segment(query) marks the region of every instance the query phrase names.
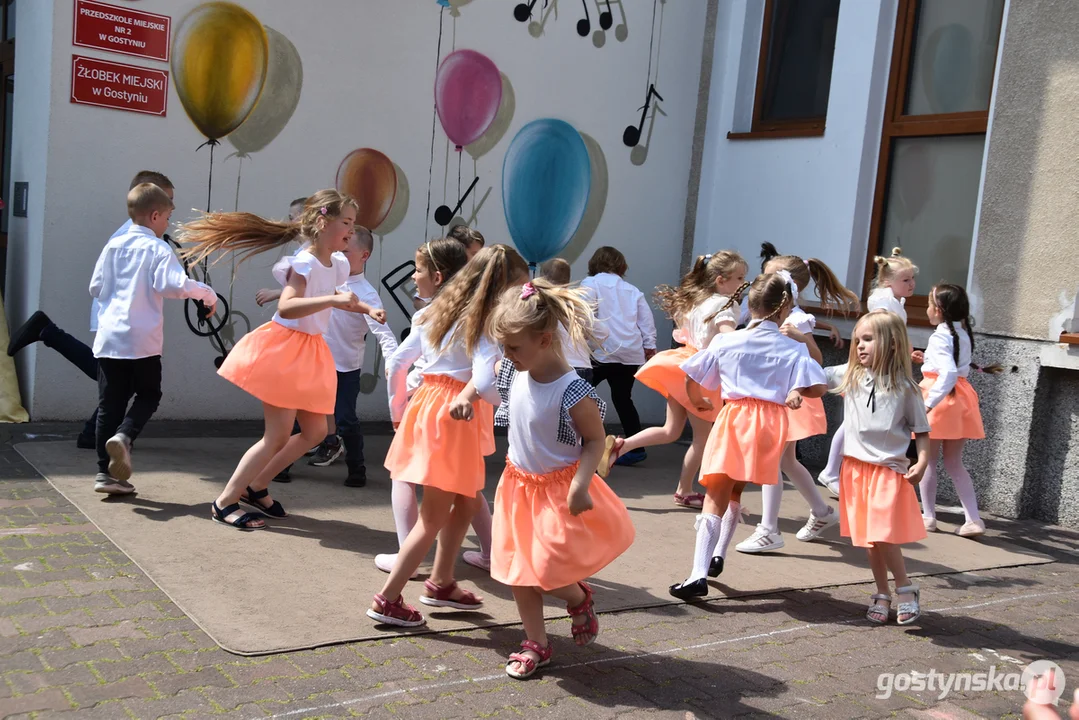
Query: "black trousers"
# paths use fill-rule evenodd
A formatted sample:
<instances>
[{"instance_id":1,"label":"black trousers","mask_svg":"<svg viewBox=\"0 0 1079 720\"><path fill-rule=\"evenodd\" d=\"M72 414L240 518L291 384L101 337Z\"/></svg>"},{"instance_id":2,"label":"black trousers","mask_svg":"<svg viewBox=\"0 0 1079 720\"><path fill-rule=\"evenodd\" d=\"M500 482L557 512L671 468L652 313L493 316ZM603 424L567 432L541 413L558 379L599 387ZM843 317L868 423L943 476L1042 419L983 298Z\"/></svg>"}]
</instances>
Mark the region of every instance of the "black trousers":
<instances>
[{"instance_id":1,"label":"black trousers","mask_svg":"<svg viewBox=\"0 0 1079 720\"><path fill-rule=\"evenodd\" d=\"M132 440L137 437L158 407L162 395L161 388L162 369L160 355L136 360L98 358L99 405L97 415L96 439L99 472L107 472L109 460L105 447L106 441L119 431Z\"/></svg>"},{"instance_id":2,"label":"black trousers","mask_svg":"<svg viewBox=\"0 0 1079 720\"><path fill-rule=\"evenodd\" d=\"M610 363L593 363L593 376L591 381L594 387L606 380L609 384L612 401L622 424L623 434L627 437L641 431L641 425L639 416L632 399L632 391L635 380L634 376L639 366Z\"/></svg>"},{"instance_id":3,"label":"black trousers","mask_svg":"<svg viewBox=\"0 0 1079 720\"><path fill-rule=\"evenodd\" d=\"M58 327L53 322L41 331L40 337L44 345L53 349L75 366L92 380L98 380L98 362L89 346ZM96 407L94 412L85 425L81 434L91 439L95 436L97 412Z\"/></svg>"}]
</instances>

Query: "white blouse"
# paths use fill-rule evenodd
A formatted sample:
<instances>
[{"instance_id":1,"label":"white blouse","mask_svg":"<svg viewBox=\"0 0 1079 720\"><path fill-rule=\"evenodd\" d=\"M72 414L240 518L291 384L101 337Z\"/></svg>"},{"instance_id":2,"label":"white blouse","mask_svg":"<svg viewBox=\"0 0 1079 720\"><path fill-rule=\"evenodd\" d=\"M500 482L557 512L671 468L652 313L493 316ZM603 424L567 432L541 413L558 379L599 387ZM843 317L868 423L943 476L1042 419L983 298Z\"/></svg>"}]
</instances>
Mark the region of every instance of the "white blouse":
<instances>
[{"instance_id":1,"label":"white blouse","mask_svg":"<svg viewBox=\"0 0 1079 720\"><path fill-rule=\"evenodd\" d=\"M960 323L953 323L959 342L959 362L955 361L953 353L954 341L947 323L942 323L936 327L927 344L924 354L923 373L936 373L937 377L929 392L925 402L926 406L931 409L935 407L952 391L958 379L969 377L972 354L971 343L967 332Z\"/></svg>"},{"instance_id":2,"label":"white blouse","mask_svg":"<svg viewBox=\"0 0 1079 720\"><path fill-rule=\"evenodd\" d=\"M283 286L287 284L290 272L297 273L305 278L306 284L303 297L307 298L332 296L348 282L350 269L348 259L341 253L332 253L330 266L323 265L321 261L305 248L294 255L284 257L273 266L272 274ZM326 308L315 313L300 318L288 319L282 318L279 311L274 314L273 321L285 327L312 335L324 335L329 327L332 308Z\"/></svg>"},{"instance_id":3,"label":"white blouse","mask_svg":"<svg viewBox=\"0 0 1079 720\"><path fill-rule=\"evenodd\" d=\"M726 400L753 398L783 405L790 391L826 384L827 380L821 367L810 356L807 346L780 333L777 325L771 321L765 321L753 327L716 335L706 349L698 352L680 366L689 377L708 390L722 389L722 397Z\"/></svg>"},{"instance_id":4,"label":"white blouse","mask_svg":"<svg viewBox=\"0 0 1079 720\"><path fill-rule=\"evenodd\" d=\"M844 455L873 464L887 467L899 473L907 473L909 462L906 456L912 433L928 433L930 428L920 390L912 382L898 392L889 393L878 388L873 376L867 370L862 385L847 389L844 395ZM844 365L825 368L829 387L834 390L840 385L848 366Z\"/></svg>"},{"instance_id":5,"label":"white blouse","mask_svg":"<svg viewBox=\"0 0 1079 720\"><path fill-rule=\"evenodd\" d=\"M674 331L673 337L675 341L694 349L706 348L714 336L718 334L721 323L739 324L740 307L736 302L724 310L724 306L730 301L729 297L716 293L688 312L679 324L679 328Z\"/></svg>"},{"instance_id":6,"label":"white blouse","mask_svg":"<svg viewBox=\"0 0 1079 720\"><path fill-rule=\"evenodd\" d=\"M784 326L790 326L807 335L812 333L816 325L816 320L814 315L804 312L799 306L795 305L783 323Z\"/></svg>"},{"instance_id":7,"label":"white blouse","mask_svg":"<svg viewBox=\"0 0 1079 720\"><path fill-rule=\"evenodd\" d=\"M905 302L906 298L897 298L890 288L877 288L869 296L867 300L867 311L871 311L881 309L890 311L900 316L904 323L907 324L907 315L905 307Z\"/></svg>"},{"instance_id":8,"label":"white blouse","mask_svg":"<svg viewBox=\"0 0 1079 720\"><path fill-rule=\"evenodd\" d=\"M410 334L387 361L389 402L392 422L400 422L408 399L408 369L419 360L424 364L423 373L429 375L444 375L465 383L472 381L482 399L496 406L500 403L500 397L496 388L494 366L501 356L498 346L486 336L481 337L471 356L467 353L463 342L452 341L457 324L451 327L440 347L435 347L428 338L428 325L419 322L430 306L414 313Z\"/></svg>"}]
</instances>

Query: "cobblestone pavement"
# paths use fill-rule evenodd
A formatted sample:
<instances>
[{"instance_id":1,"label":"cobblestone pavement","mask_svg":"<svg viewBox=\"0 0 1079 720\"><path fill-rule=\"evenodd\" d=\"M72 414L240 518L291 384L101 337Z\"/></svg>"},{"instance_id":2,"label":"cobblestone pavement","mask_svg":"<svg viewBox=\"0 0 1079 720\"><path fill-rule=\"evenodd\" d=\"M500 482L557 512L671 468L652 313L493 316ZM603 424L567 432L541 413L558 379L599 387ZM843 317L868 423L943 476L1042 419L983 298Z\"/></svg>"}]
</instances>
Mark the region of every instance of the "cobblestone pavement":
<instances>
[{"instance_id":1,"label":"cobblestone pavement","mask_svg":"<svg viewBox=\"0 0 1079 720\"><path fill-rule=\"evenodd\" d=\"M1022 693L994 686L989 691L919 691L908 687L909 673L1016 673L1034 659L1059 662L1069 680L1062 711L1079 681L1079 532L1026 522L990 521L991 531L1015 543L1056 556L1054 564L922 578L923 595L931 612L919 626L870 628L861 620L871 586L848 586L602 615L603 634L595 645L577 649L569 639L568 621L554 622L555 662L540 678L522 684L503 675L504 658L520 641L520 628L505 628L354 644L260 658L241 658L222 651L107 539L12 450L7 429L0 460L0 718L256 718L401 717L712 718L754 715L835 719L869 717L958 718L1019 716ZM237 622L258 622L256 609ZM211 570L228 583L227 567ZM73 438L72 426L56 430Z\"/></svg>"}]
</instances>

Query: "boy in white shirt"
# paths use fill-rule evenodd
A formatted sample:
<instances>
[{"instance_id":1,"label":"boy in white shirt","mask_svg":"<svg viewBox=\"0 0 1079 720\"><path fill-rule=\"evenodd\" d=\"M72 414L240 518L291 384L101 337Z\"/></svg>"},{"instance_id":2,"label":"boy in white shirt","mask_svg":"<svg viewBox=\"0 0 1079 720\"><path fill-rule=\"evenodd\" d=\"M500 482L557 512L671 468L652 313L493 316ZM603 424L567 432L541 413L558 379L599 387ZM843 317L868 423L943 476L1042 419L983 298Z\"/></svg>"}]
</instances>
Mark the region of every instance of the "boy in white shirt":
<instances>
[{"instance_id":1,"label":"boy in white shirt","mask_svg":"<svg viewBox=\"0 0 1079 720\"><path fill-rule=\"evenodd\" d=\"M605 323L607 335L602 341L602 346L593 353L593 385L597 386L605 380L609 383L612 400L626 435L641 432L640 419L632 399L632 390L636 372L642 364L656 354L656 330L651 310L641 290L622 279L629 267L624 256L617 248L605 246L598 249L588 263L589 276L580 283L594 292L598 302L598 319ZM646 451L642 448L619 457L615 464L633 465L647 458Z\"/></svg>"},{"instance_id":2,"label":"boy in white shirt","mask_svg":"<svg viewBox=\"0 0 1079 720\"><path fill-rule=\"evenodd\" d=\"M212 288L189 278L175 255L161 238L169 225L173 204L166 191L156 185L145 183L134 187L127 195L128 214L133 222L126 232L109 240L96 262L89 288L90 295L99 302L98 325L93 350L99 369L99 401L96 432L98 471L95 480L95 491L110 494L130 494L135 488L128 481L131 474L130 446L155 411L161 398L161 357L163 346L163 298L200 300L211 314L218 298Z\"/></svg>"},{"instance_id":3,"label":"boy in white shirt","mask_svg":"<svg viewBox=\"0 0 1079 720\"><path fill-rule=\"evenodd\" d=\"M368 331L373 332L377 338L385 358L391 357L398 347L390 326L378 322L368 315L361 315L335 309L331 314L329 329L324 336L333 356L337 372L337 391L334 413L330 423L331 431L312 458L310 464L322 467L330 465L344 453L348 472L344 485L350 487L363 487L366 483L366 471L363 452L364 442L356 412L356 404L359 392ZM365 267L373 249L373 236L367 228L358 225L344 252L350 263L350 274L346 288L374 309L381 309L383 305L376 290L364 276Z\"/></svg>"}]
</instances>

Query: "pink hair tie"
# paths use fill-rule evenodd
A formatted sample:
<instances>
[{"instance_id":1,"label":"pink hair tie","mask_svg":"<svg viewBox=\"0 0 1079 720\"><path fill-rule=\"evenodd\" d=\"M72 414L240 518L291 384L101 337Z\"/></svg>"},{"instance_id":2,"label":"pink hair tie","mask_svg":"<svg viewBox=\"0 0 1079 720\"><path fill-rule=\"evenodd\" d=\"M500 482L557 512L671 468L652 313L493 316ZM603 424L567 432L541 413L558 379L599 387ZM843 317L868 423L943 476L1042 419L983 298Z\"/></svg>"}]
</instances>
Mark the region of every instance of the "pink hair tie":
<instances>
[{"instance_id":1,"label":"pink hair tie","mask_svg":"<svg viewBox=\"0 0 1079 720\"><path fill-rule=\"evenodd\" d=\"M535 286L530 282L528 282L523 285L521 295L521 300L526 299L537 293Z\"/></svg>"},{"instance_id":2,"label":"pink hair tie","mask_svg":"<svg viewBox=\"0 0 1079 720\"><path fill-rule=\"evenodd\" d=\"M325 216L328 212L328 208L324 206L320 208L320 213Z\"/></svg>"}]
</instances>

